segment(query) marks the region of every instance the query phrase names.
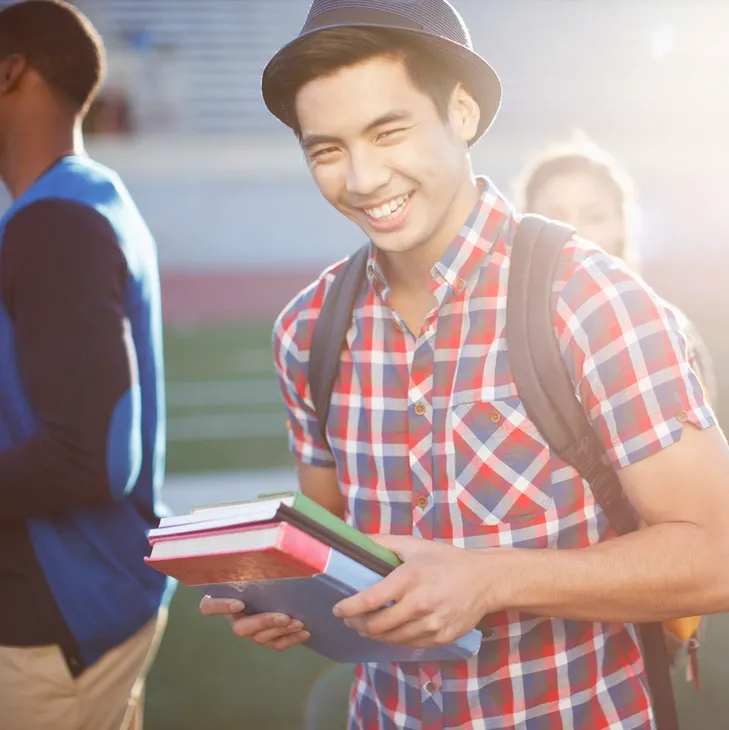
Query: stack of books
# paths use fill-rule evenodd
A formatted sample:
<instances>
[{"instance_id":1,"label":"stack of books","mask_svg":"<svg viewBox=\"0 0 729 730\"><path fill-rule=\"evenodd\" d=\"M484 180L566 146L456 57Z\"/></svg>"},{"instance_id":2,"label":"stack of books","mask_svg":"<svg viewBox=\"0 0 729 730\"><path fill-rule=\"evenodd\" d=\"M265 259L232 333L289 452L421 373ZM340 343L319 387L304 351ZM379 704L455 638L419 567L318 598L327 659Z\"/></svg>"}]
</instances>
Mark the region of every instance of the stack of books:
<instances>
[{"instance_id":1,"label":"stack of books","mask_svg":"<svg viewBox=\"0 0 729 730\"><path fill-rule=\"evenodd\" d=\"M189 586L193 586L214 597L239 599L246 605L245 613L273 612L282 613L303 622L311 637L304 645L323 655L340 662L413 661L439 661L469 658L477 652L481 643L481 633L475 629L448 646L420 649L383 643L360 635L331 613L333 606L341 600L377 583L400 565L398 557L302 494L292 493L265 496L249 502L199 508L186 515L166 517L150 533L151 555L146 559L149 565Z\"/></svg>"}]
</instances>

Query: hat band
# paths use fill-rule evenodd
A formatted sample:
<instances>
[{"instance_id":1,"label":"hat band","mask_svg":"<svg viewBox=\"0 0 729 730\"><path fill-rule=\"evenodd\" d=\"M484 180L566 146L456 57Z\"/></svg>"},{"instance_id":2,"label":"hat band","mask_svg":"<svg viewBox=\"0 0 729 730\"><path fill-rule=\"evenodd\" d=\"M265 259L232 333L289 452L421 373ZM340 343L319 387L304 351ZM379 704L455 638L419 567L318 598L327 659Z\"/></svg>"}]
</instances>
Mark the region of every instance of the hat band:
<instances>
[{"instance_id":1,"label":"hat band","mask_svg":"<svg viewBox=\"0 0 729 730\"><path fill-rule=\"evenodd\" d=\"M339 8L323 12L310 19L303 27L301 34L328 27L354 25L381 25L396 28L400 28L419 31L425 31L425 27L396 13L371 9L349 7L351 8Z\"/></svg>"}]
</instances>

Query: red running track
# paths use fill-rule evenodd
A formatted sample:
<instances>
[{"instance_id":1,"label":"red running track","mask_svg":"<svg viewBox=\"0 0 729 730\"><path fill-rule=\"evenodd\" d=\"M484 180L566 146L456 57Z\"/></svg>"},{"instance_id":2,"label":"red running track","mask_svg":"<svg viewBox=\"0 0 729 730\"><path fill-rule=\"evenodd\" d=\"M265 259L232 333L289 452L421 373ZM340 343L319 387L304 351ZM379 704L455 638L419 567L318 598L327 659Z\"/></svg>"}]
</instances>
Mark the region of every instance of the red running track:
<instances>
[{"instance_id":1,"label":"red running track","mask_svg":"<svg viewBox=\"0 0 729 730\"><path fill-rule=\"evenodd\" d=\"M256 320L273 319L296 294L315 279L321 272L324 266L312 269L280 270L262 270L252 273L222 271L199 273L185 271L163 270L161 275L164 322L174 324L209 323L225 321Z\"/></svg>"}]
</instances>

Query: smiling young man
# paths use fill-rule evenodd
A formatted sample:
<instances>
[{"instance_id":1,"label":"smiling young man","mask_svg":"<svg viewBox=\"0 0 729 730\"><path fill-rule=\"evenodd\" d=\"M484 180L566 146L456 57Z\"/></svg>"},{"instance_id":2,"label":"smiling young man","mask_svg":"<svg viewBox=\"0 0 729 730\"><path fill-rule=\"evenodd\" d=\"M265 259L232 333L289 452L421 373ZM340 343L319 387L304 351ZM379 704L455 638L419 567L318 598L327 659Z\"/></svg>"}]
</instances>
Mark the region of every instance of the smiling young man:
<instances>
[{"instance_id":1,"label":"smiling young man","mask_svg":"<svg viewBox=\"0 0 729 730\"><path fill-rule=\"evenodd\" d=\"M634 623L727 610L729 601L729 451L686 356L684 340L671 313L626 267L591 244L575 238L565 246L554 284L554 321L561 351L584 408L618 472L626 494L647 529L617 538L584 480L551 450L526 413L510 368L505 329L509 258L519 218L490 181L472 175L468 148L487 130L499 107L500 89L494 71L473 51L462 19L445 0L316 0L299 37L276 54L263 74L263 95L270 110L297 133L322 196L362 229L371 242L365 285L359 292L332 398L325 439L321 437L310 392L308 368L314 325L340 264L334 265L289 304L274 327L275 361L290 418L290 436L302 491L400 554L405 564L372 588L335 606L335 612L363 633L384 641L421 647L447 643L479 624L485 629L482 649L472 660L437 664L371 664L358 667L350 710L350 727L364 730L486 728L623 730L655 727ZM240 615L241 603L203 599L202 612L228 615L236 633L281 651L309 637L301 623L276 614Z\"/></svg>"}]
</instances>

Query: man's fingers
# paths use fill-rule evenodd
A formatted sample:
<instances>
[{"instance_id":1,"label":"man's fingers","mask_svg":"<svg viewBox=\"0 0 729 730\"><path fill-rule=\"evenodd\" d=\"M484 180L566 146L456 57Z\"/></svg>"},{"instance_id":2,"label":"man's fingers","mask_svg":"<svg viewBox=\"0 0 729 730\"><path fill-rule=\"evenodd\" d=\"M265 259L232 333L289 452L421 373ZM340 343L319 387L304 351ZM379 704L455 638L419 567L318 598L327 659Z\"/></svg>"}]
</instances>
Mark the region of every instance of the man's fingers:
<instances>
[{"instance_id":1,"label":"man's fingers","mask_svg":"<svg viewBox=\"0 0 729 730\"><path fill-rule=\"evenodd\" d=\"M228 615L242 612L246 606L240 601L232 599L215 598L205 595L201 601L199 607L202 614L207 616L218 615Z\"/></svg>"},{"instance_id":2,"label":"man's fingers","mask_svg":"<svg viewBox=\"0 0 729 730\"><path fill-rule=\"evenodd\" d=\"M412 648L423 648L441 645L449 641L441 641L442 631L433 629L428 619L421 619L421 620L402 625L391 631L385 632L372 637L376 640L391 644L395 644L408 646Z\"/></svg>"},{"instance_id":3,"label":"man's fingers","mask_svg":"<svg viewBox=\"0 0 729 730\"><path fill-rule=\"evenodd\" d=\"M344 599L334 606L333 611L334 615L341 618L352 618L356 616L378 610L390 603L398 601L405 594L408 578L402 567L397 569L378 583L366 589L351 597Z\"/></svg>"},{"instance_id":4,"label":"man's fingers","mask_svg":"<svg viewBox=\"0 0 729 730\"><path fill-rule=\"evenodd\" d=\"M284 627L268 628L254 634L251 637L254 643L261 645L268 645L282 637L288 637L296 634L304 630L304 626L302 622L298 621L292 621L289 625Z\"/></svg>"},{"instance_id":5,"label":"man's fingers","mask_svg":"<svg viewBox=\"0 0 729 730\"><path fill-rule=\"evenodd\" d=\"M277 651L284 651L296 645L306 642L310 637L309 631L300 631L280 638L267 645L271 648Z\"/></svg>"},{"instance_id":6,"label":"man's fingers","mask_svg":"<svg viewBox=\"0 0 729 730\"><path fill-rule=\"evenodd\" d=\"M263 613L252 615L241 614L245 607L241 601L226 599L215 599L205 595L200 604L200 610L202 614L211 616L216 615L223 615L228 620L235 635L244 638L252 639L254 643L272 648L278 651L283 651L293 646L306 641L311 637L301 621L294 620L284 614L270 613Z\"/></svg>"},{"instance_id":7,"label":"man's fingers","mask_svg":"<svg viewBox=\"0 0 729 730\"><path fill-rule=\"evenodd\" d=\"M380 635L395 631L401 627L418 621L429 612L428 607L423 605L410 595L406 595L403 599L391 606L370 615L363 615L351 620L358 623L351 625L355 630L362 631L367 635L380 640Z\"/></svg>"},{"instance_id":8,"label":"man's fingers","mask_svg":"<svg viewBox=\"0 0 729 730\"><path fill-rule=\"evenodd\" d=\"M427 549L428 542L422 539L413 536L401 535L374 534L370 536L375 542L394 553L403 561L407 559L424 547Z\"/></svg>"},{"instance_id":9,"label":"man's fingers","mask_svg":"<svg viewBox=\"0 0 729 730\"><path fill-rule=\"evenodd\" d=\"M281 614L265 613L248 616L247 615L227 616L234 633L238 636L243 638L250 637L260 632L271 629L275 629L283 631L288 627L291 622L290 618Z\"/></svg>"}]
</instances>

